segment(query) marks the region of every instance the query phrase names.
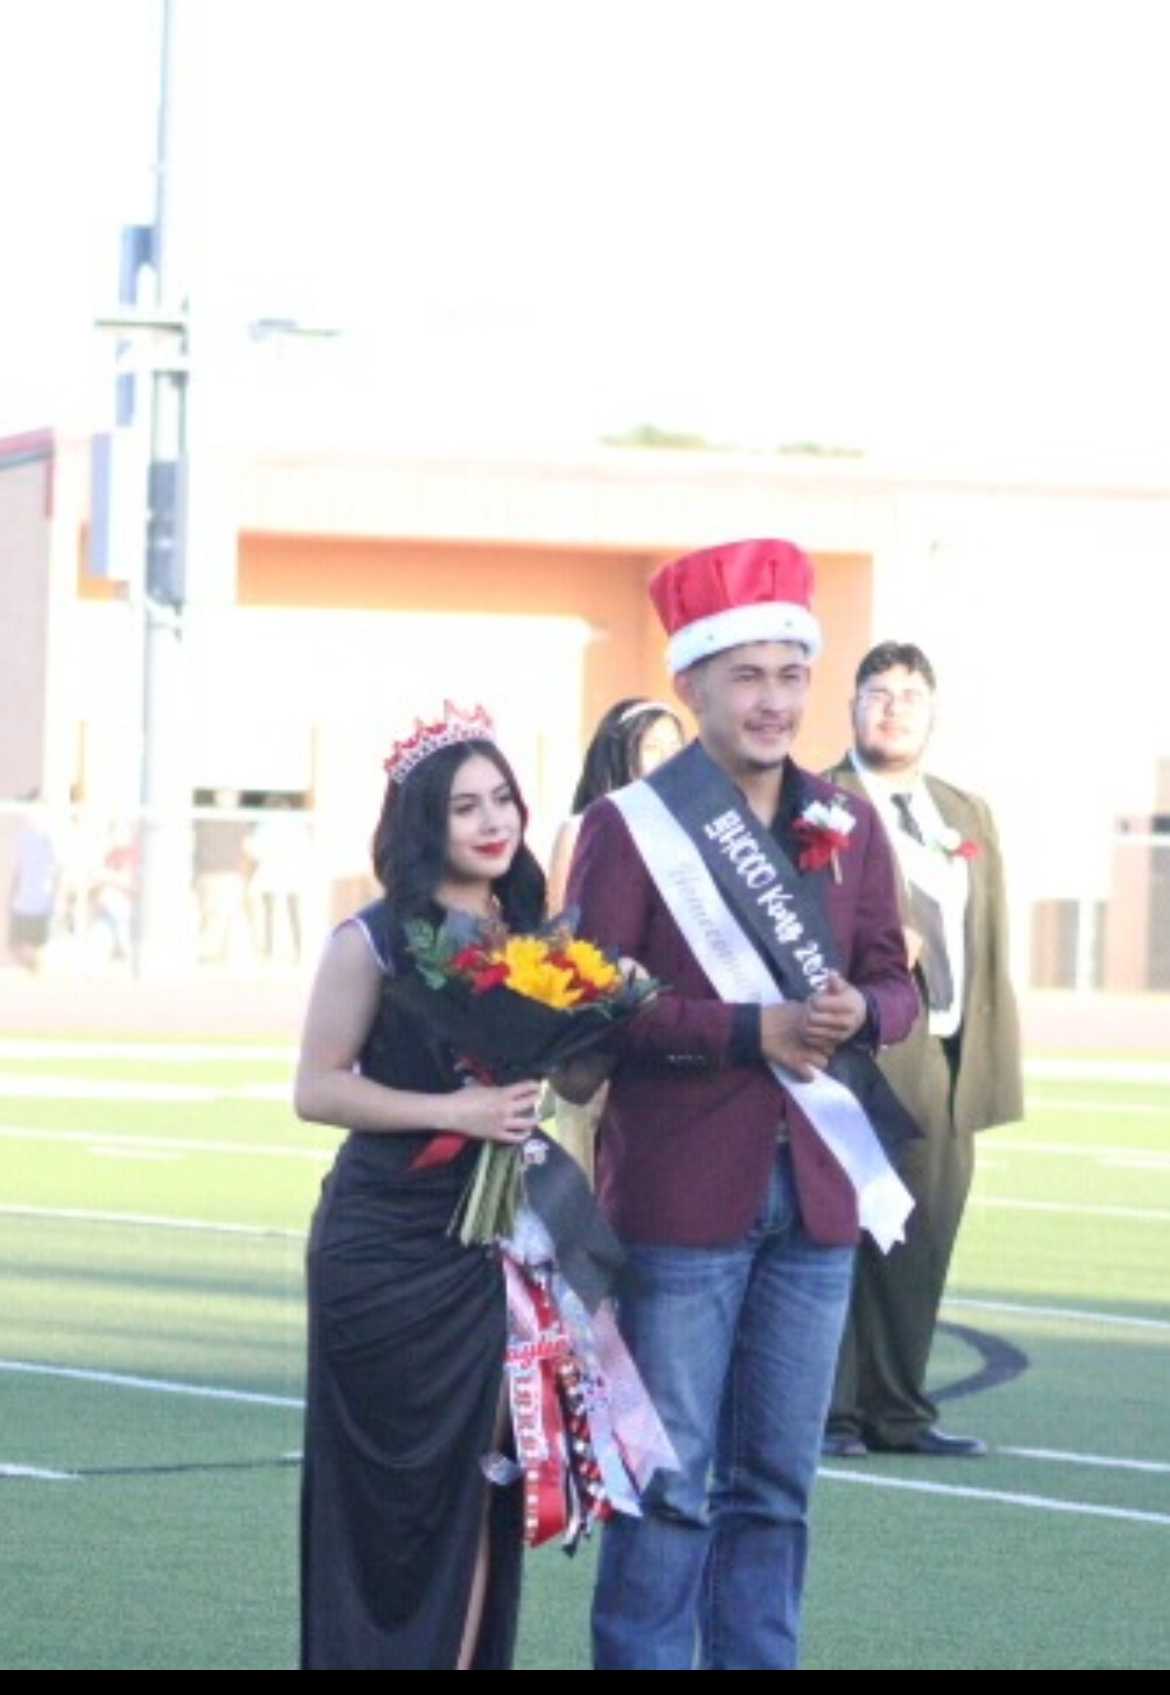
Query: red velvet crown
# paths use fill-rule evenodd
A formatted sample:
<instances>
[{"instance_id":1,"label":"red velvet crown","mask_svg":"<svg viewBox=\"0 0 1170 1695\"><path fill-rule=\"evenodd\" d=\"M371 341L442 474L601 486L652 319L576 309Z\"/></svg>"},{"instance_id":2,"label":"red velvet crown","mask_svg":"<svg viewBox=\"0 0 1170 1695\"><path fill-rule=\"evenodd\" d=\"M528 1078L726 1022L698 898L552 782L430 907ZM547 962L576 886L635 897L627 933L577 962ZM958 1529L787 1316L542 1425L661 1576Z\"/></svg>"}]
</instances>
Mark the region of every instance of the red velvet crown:
<instances>
[{"instance_id":1,"label":"red velvet crown","mask_svg":"<svg viewBox=\"0 0 1170 1695\"><path fill-rule=\"evenodd\" d=\"M769 640L802 644L811 661L821 648L821 631L811 607L814 578L812 562L800 548L782 539L750 539L701 550L661 565L649 581L649 593L668 636L667 663L673 674L712 654L740 644Z\"/></svg>"}]
</instances>

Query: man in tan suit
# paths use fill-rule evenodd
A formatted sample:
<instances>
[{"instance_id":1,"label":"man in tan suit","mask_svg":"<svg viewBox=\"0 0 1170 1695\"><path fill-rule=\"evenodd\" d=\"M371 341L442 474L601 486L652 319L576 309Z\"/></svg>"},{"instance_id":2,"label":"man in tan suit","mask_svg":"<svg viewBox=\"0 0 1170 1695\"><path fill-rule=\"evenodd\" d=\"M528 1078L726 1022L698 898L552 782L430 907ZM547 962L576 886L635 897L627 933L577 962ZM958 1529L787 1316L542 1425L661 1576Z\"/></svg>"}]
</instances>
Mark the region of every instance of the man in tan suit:
<instances>
[{"instance_id":1,"label":"man in tan suit","mask_svg":"<svg viewBox=\"0 0 1170 1695\"><path fill-rule=\"evenodd\" d=\"M897 1170L915 1199L905 1239L886 1256L861 1243L823 1449L827 1455L860 1458L872 1451L971 1457L987 1452L983 1440L942 1432L925 1380L951 1257L973 1180L975 1132L1022 1118L1023 1092L1018 1008L1010 974L1004 870L993 815L984 800L923 771L936 714L936 677L928 657L914 644L884 642L859 663L851 709L854 745L827 776L866 795L877 805L897 854L909 957L924 1005L911 1036L879 1057L882 1070L926 1133L903 1146Z\"/></svg>"}]
</instances>

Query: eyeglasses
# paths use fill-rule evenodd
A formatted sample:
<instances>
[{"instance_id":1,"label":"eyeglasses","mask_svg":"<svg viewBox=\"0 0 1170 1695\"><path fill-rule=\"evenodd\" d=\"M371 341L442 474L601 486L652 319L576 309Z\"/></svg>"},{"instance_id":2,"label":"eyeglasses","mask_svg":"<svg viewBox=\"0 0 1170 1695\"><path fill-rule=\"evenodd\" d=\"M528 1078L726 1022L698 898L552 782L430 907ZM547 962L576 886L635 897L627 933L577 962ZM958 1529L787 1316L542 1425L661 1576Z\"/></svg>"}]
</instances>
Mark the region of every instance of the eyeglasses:
<instances>
[{"instance_id":1,"label":"eyeglasses","mask_svg":"<svg viewBox=\"0 0 1170 1695\"><path fill-rule=\"evenodd\" d=\"M896 710L913 713L925 710L931 702L931 696L926 690L914 689L895 691L883 688L864 689L859 697L863 705L870 710L883 714Z\"/></svg>"}]
</instances>

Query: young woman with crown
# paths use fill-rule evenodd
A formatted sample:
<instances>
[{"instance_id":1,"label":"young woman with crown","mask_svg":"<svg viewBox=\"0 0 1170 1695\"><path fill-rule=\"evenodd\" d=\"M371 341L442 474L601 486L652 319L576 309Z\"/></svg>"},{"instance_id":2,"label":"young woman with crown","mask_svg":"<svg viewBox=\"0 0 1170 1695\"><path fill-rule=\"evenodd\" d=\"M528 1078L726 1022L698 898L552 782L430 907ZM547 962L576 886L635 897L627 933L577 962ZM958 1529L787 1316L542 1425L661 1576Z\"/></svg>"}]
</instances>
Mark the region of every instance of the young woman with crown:
<instances>
[{"instance_id":1,"label":"young woman with crown","mask_svg":"<svg viewBox=\"0 0 1170 1695\"><path fill-rule=\"evenodd\" d=\"M301 1119L347 1130L323 1187L310 1232L307 1259L308 1343L301 1537L301 1670L511 1670L518 1617L525 1509L522 1475L507 1462L507 1307L501 1258L489 1244L465 1244L449 1225L483 1142L520 1146L533 1131L541 1084L535 1077L502 1085L471 1081L456 1067L448 1045L383 990L389 978L412 969L405 926L497 920L513 931L534 930L545 918L545 876L525 839L528 809L483 707L465 713L447 702L442 720L417 726L387 757L385 800L372 840L372 863L384 896L339 923L326 945L307 1007L295 1084L295 1108ZM455 1131L466 1143L453 1159L422 1159L438 1134ZM489 1453L501 1460L504 1482L489 1481L483 1462Z\"/></svg>"}]
</instances>

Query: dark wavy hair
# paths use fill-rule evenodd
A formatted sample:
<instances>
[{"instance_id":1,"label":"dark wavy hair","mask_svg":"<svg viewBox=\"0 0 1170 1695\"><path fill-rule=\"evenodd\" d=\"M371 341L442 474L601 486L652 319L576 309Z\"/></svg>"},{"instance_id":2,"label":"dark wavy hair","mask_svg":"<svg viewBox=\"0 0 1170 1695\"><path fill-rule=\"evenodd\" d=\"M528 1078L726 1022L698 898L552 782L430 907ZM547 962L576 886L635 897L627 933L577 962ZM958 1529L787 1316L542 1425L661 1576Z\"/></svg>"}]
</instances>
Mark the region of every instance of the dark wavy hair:
<instances>
[{"instance_id":1,"label":"dark wavy hair","mask_svg":"<svg viewBox=\"0 0 1170 1695\"><path fill-rule=\"evenodd\" d=\"M414 767L400 785L388 779L383 807L371 841L373 874L392 903L397 924L418 917L437 924L443 915L435 894L443 876L449 829L450 798L456 774L469 757L479 754L491 761L511 789L519 810L523 828L526 832L530 813L511 765L493 741L473 739L437 750ZM523 839L509 867L493 884L505 926L521 933L539 927L545 918L546 884L544 869Z\"/></svg>"},{"instance_id":2,"label":"dark wavy hair","mask_svg":"<svg viewBox=\"0 0 1170 1695\"><path fill-rule=\"evenodd\" d=\"M614 703L599 720L586 751L571 806L573 814L583 812L591 801L633 781L638 774L638 752L650 729L664 718L672 719L685 741L685 733L679 715L668 705L640 696L622 698Z\"/></svg>"}]
</instances>

